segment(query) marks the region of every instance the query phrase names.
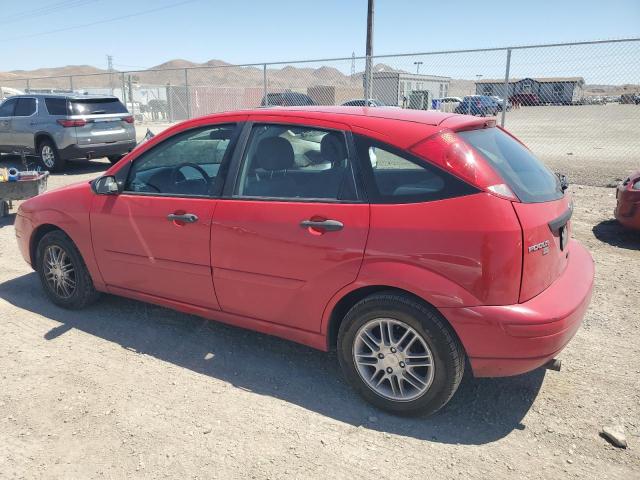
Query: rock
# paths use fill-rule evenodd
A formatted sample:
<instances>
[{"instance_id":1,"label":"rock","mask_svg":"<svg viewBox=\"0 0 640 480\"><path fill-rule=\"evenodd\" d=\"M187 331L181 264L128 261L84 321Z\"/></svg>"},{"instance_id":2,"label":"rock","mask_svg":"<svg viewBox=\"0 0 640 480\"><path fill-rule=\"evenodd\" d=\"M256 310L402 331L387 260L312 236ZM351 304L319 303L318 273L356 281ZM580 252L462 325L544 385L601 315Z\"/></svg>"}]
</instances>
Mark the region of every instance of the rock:
<instances>
[{"instance_id":1,"label":"rock","mask_svg":"<svg viewBox=\"0 0 640 480\"><path fill-rule=\"evenodd\" d=\"M624 432L624 428L618 425L616 426L604 426L599 434L613 445L620 448L627 448L627 441Z\"/></svg>"},{"instance_id":2,"label":"rock","mask_svg":"<svg viewBox=\"0 0 640 480\"><path fill-rule=\"evenodd\" d=\"M204 428L203 433L204 434L208 434L212 432L212 427L208 426Z\"/></svg>"}]
</instances>

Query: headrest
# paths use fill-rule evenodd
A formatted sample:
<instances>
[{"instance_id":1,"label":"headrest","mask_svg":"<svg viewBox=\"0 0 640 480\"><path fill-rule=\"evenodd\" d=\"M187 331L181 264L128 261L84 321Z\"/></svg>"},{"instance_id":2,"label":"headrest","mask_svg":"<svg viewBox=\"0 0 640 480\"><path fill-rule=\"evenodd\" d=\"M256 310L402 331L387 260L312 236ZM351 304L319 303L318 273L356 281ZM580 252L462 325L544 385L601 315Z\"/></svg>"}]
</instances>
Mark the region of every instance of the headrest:
<instances>
[{"instance_id":1,"label":"headrest","mask_svg":"<svg viewBox=\"0 0 640 480\"><path fill-rule=\"evenodd\" d=\"M324 160L329 162L332 164L338 164L347 158L347 154L344 137L340 134L332 132L325 135L321 140L320 147L321 154Z\"/></svg>"},{"instance_id":2,"label":"headrest","mask_svg":"<svg viewBox=\"0 0 640 480\"><path fill-rule=\"evenodd\" d=\"M271 137L260 140L255 154L256 156L257 166L265 170L273 171L290 169L294 166L294 152L291 143L286 139L279 137Z\"/></svg>"}]
</instances>

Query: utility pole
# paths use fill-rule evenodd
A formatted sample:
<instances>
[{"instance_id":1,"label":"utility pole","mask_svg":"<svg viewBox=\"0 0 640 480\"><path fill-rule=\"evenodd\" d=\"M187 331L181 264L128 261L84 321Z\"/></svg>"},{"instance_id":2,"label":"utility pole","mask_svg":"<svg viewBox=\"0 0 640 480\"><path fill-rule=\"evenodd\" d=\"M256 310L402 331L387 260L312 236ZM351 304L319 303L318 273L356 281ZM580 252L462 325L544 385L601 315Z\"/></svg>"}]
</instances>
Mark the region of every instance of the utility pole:
<instances>
[{"instance_id":1,"label":"utility pole","mask_svg":"<svg viewBox=\"0 0 640 480\"><path fill-rule=\"evenodd\" d=\"M374 0L368 0L367 21L366 48L366 55L365 74L364 83L366 104L368 104L368 100L372 99L372 65L373 45L373 35L374 13Z\"/></svg>"},{"instance_id":2,"label":"utility pole","mask_svg":"<svg viewBox=\"0 0 640 480\"><path fill-rule=\"evenodd\" d=\"M421 61L416 61L412 63L417 66L416 67L416 74L419 74L420 66L421 65L425 62Z\"/></svg>"}]
</instances>

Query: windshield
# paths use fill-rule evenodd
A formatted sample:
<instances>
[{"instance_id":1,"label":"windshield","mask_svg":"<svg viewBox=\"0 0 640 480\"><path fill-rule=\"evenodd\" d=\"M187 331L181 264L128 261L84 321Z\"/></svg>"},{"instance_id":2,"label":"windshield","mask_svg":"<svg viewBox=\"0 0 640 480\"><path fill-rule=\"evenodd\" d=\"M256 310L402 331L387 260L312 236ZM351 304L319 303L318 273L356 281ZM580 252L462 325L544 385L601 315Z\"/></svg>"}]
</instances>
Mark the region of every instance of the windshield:
<instances>
[{"instance_id":1,"label":"windshield","mask_svg":"<svg viewBox=\"0 0 640 480\"><path fill-rule=\"evenodd\" d=\"M534 203L556 200L564 196L558 177L545 166L525 147L509 135L498 128L481 129L459 132L458 135L479 152L503 178L520 200L525 203Z\"/></svg>"}]
</instances>

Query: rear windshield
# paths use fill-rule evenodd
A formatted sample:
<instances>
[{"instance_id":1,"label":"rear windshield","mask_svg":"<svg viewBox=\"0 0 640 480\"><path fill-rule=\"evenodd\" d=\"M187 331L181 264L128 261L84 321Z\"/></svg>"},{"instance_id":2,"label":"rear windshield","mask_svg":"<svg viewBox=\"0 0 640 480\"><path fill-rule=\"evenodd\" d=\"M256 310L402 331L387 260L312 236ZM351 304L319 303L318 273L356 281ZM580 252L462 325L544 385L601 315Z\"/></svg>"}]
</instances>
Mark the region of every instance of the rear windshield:
<instances>
[{"instance_id":1,"label":"rear windshield","mask_svg":"<svg viewBox=\"0 0 640 480\"><path fill-rule=\"evenodd\" d=\"M488 128L488 129L464 131L457 134L481 154L503 178L520 200L525 203L531 203L551 201L563 197L563 192L558 177L545 166L526 148L510 136L497 128Z\"/></svg>"},{"instance_id":2,"label":"rear windshield","mask_svg":"<svg viewBox=\"0 0 640 480\"><path fill-rule=\"evenodd\" d=\"M110 114L127 113L127 109L125 107L118 99L112 98L105 98L103 99L92 99L72 100L70 101L72 114L75 115L103 114Z\"/></svg>"}]
</instances>

